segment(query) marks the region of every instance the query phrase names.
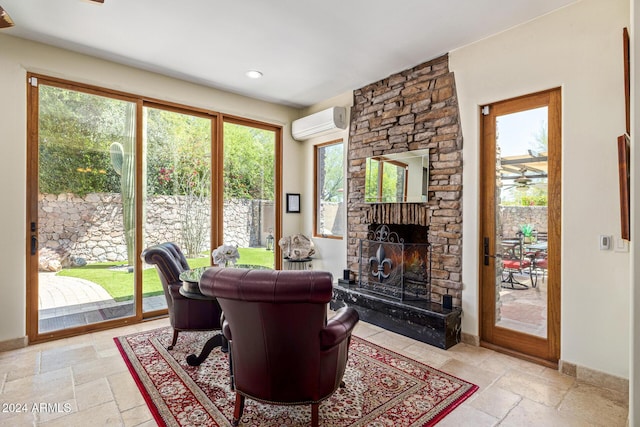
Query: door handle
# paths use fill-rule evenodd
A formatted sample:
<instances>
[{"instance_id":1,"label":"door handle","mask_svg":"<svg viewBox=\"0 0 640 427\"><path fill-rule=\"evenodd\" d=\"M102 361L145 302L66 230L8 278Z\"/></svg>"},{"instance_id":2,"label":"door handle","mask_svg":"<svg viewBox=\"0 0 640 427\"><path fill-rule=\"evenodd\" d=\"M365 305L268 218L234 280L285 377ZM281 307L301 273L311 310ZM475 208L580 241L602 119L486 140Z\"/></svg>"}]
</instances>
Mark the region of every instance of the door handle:
<instances>
[{"instance_id":1,"label":"door handle","mask_svg":"<svg viewBox=\"0 0 640 427\"><path fill-rule=\"evenodd\" d=\"M498 254L496 255L491 255L489 252L489 238L484 236L483 241L483 264L486 266L490 265L489 264L489 258L502 258L502 256Z\"/></svg>"},{"instance_id":2,"label":"door handle","mask_svg":"<svg viewBox=\"0 0 640 427\"><path fill-rule=\"evenodd\" d=\"M38 240L36 236L32 234L31 239L31 255L35 255L37 254L38 244Z\"/></svg>"}]
</instances>

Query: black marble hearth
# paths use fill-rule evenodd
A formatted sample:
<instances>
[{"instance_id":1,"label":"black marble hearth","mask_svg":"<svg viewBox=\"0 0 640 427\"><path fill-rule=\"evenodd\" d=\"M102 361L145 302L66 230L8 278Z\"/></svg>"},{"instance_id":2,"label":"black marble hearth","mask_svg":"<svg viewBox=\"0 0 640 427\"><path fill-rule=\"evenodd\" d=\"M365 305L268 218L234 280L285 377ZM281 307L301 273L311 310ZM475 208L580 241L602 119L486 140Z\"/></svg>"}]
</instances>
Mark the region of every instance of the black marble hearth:
<instances>
[{"instance_id":1,"label":"black marble hearth","mask_svg":"<svg viewBox=\"0 0 640 427\"><path fill-rule=\"evenodd\" d=\"M333 296L330 306L333 311L345 306L350 306L357 310L361 320L371 323L386 329L440 348L447 349L460 342L461 336L461 308L444 309L441 304L428 301L401 301L389 299L379 294L373 293L353 285L334 284Z\"/></svg>"}]
</instances>

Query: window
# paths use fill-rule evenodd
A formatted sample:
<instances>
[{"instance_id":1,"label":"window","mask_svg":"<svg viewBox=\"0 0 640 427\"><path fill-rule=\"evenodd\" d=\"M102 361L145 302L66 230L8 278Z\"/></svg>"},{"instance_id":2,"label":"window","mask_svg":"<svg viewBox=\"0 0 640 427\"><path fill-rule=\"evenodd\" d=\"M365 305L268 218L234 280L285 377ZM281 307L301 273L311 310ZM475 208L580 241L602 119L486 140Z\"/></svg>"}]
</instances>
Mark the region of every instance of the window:
<instances>
[{"instance_id":1,"label":"window","mask_svg":"<svg viewBox=\"0 0 640 427\"><path fill-rule=\"evenodd\" d=\"M315 204L314 229L316 237L342 238L344 231L344 221L344 149L342 140L338 140L315 146L315 169L316 183L314 200Z\"/></svg>"}]
</instances>

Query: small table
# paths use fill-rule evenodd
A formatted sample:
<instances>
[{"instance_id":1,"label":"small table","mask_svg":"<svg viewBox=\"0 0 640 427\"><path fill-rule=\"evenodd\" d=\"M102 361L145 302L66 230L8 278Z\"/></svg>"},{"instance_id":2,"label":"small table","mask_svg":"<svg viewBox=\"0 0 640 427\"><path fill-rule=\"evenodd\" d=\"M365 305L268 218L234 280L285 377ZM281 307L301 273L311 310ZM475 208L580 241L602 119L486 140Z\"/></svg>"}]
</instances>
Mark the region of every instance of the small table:
<instances>
[{"instance_id":1,"label":"small table","mask_svg":"<svg viewBox=\"0 0 640 427\"><path fill-rule=\"evenodd\" d=\"M209 267L200 267L183 271L178 278L184 283L179 289L179 293L186 298L202 300L215 300L215 297L210 297L201 293L199 289L199 282L203 274ZM221 332L210 338L205 344L199 355L191 354L187 356L186 361L191 366L199 366L208 356L214 348L221 347L221 351L228 352L228 342Z\"/></svg>"},{"instance_id":2,"label":"small table","mask_svg":"<svg viewBox=\"0 0 640 427\"><path fill-rule=\"evenodd\" d=\"M293 259L286 257L284 258L285 264L285 270L310 270L311 266L312 258L308 257L300 259Z\"/></svg>"},{"instance_id":3,"label":"small table","mask_svg":"<svg viewBox=\"0 0 640 427\"><path fill-rule=\"evenodd\" d=\"M216 298L205 295L200 292L199 285L200 280L205 271L211 267L199 267L183 271L178 278L184 283L179 289L179 293L186 298L204 300L215 300ZM221 332L210 338L205 344L199 355L192 354L187 356L186 362L191 366L199 366L208 356L214 348L221 347L221 351L228 352L228 341ZM258 265L238 264L235 268L271 269L267 267Z\"/></svg>"}]
</instances>

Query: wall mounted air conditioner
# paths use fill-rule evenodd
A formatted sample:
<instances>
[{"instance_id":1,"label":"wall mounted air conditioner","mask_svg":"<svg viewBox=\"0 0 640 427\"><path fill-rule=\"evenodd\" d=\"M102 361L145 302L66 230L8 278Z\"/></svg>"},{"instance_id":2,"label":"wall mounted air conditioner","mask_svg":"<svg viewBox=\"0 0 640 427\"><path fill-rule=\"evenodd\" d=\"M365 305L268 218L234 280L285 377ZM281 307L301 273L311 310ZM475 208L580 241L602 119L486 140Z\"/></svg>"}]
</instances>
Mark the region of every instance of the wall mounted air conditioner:
<instances>
[{"instance_id":1,"label":"wall mounted air conditioner","mask_svg":"<svg viewBox=\"0 0 640 427\"><path fill-rule=\"evenodd\" d=\"M304 140L330 132L339 129L346 129L347 125L346 120L346 107L332 107L325 110L315 113L292 122L292 135L295 140Z\"/></svg>"}]
</instances>

